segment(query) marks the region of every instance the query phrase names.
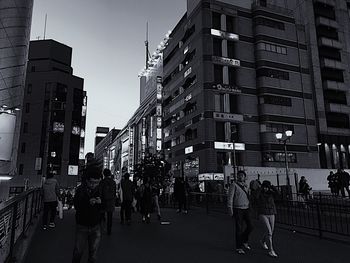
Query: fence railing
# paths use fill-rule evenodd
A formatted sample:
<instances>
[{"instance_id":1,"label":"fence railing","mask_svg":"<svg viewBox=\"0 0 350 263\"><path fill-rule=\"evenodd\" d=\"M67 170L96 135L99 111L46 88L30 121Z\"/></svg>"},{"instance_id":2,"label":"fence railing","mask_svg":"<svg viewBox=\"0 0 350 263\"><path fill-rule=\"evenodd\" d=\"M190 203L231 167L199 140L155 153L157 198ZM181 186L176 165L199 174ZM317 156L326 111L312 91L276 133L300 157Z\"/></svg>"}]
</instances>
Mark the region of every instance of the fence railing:
<instances>
[{"instance_id":1,"label":"fence railing","mask_svg":"<svg viewBox=\"0 0 350 263\"><path fill-rule=\"evenodd\" d=\"M277 210L276 221L277 223L296 227L303 229L307 229L316 231L320 237L324 237L324 233L329 233L344 236L350 236L350 199L335 197L329 194L315 193L314 195L306 196L294 194L287 199L286 198L282 198L275 201ZM198 207L206 210L207 213L228 213L227 202L227 196L223 194L196 193L192 192L187 196L187 203L189 208L194 207ZM164 206L177 208L176 200L172 197L169 196L167 204L163 203Z\"/></svg>"},{"instance_id":2,"label":"fence railing","mask_svg":"<svg viewBox=\"0 0 350 263\"><path fill-rule=\"evenodd\" d=\"M33 220L33 218L37 216L41 210L41 206L42 200L41 193L40 189L32 189L12 198L11 199L0 204L0 262L8 262L13 259L15 245L19 239L25 236L26 231Z\"/></svg>"}]
</instances>

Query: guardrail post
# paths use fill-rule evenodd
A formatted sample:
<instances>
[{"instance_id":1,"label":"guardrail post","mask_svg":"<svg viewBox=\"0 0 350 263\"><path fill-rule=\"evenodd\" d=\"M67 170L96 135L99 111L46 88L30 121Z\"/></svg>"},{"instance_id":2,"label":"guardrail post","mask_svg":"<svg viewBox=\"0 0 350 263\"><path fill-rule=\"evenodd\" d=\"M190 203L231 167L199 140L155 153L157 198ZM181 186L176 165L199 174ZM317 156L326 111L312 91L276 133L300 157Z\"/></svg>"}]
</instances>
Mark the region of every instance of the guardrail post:
<instances>
[{"instance_id":1,"label":"guardrail post","mask_svg":"<svg viewBox=\"0 0 350 263\"><path fill-rule=\"evenodd\" d=\"M322 197L321 191L319 194L319 198L317 202L316 201L317 210L318 224L319 236L322 240L323 237L322 226L321 209L321 205Z\"/></svg>"},{"instance_id":2,"label":"guardrail post","mask_svg":"<svg viewBox=\"0 0 350 263\"><path fill-rule=\"evenodd\" d=\"M13 255L14 246L15 242L16 222L17 212L18 206L18 202L16 202L13 207L12 215L11 228L10 246L9 256L8 257L10 260L10 262L14 260Z\"/></svg>"},{"instance_id":3,"label":"guardrail post","mask_svg":"<svg viewBox=\"0 0 350 263\"><path fill-rule=\"evenodd\" d=\"M209 195L206 191L206 213L209 214L209 202L208 197Z\"/></svg>"},{"instance_id":4,"label":"guardrail post","mask_svg":"<svg viewBox=\"0 0 350 263\"><path fill-rule=\"evenodd\" d=\"M23 222L23 232L22 230L23 237L26 237L25 233L26 229L27 212L28 202L28 196L27 194L25 201L24 213Z\"/></svg>"}]
</instances>

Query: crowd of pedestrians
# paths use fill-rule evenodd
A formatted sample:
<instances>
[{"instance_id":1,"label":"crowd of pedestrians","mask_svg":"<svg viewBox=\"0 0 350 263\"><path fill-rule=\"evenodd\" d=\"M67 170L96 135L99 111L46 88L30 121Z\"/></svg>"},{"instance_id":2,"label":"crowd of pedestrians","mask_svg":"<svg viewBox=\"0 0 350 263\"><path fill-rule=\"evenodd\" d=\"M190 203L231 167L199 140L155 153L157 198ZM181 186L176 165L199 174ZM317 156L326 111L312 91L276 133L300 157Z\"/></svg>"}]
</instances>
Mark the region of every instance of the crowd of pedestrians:
<instances>
[{"instance_id":1,"label":"crowd of pedestrians","mask_svg":"<svg viewBox=\"0 0 350 263\"><path fill-rule=\"evenodd\" d=\"M340 192L342 196L342 197L346 197L346 195L345 191L347 192L349 199L350 197L350 191L349 187L350 183L350 175L343 169L338 169L336 173L335 174L332 170L330 173L327 178L328 183L328 187L329 187L333 196L339 196Z\"/></svg>"}]
</instances>

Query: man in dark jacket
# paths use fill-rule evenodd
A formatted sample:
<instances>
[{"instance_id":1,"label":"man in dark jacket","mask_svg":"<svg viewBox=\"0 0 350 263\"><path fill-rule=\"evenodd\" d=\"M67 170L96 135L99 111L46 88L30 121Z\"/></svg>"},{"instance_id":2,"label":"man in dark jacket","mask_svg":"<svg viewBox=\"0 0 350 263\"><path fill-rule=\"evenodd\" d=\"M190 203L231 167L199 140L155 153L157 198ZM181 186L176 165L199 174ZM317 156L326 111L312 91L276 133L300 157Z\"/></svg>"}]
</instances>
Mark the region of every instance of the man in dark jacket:
<instances>
[{"instance_id":1,"label":"man in dark jacket","mask_svg":"<svg viewBox=\"0 0 350 263\"><path fill-rule=\"evenodd\" d=\"M343 198L344 196L345 198L345 190L347 191L349 199L350 197L350 191L349 187L350 181L350 177L349 173L345 172L344 169L340 169L339 172L339 180L340 190Z\"/></svg>"},{"instance_id":2,"label":"man in dark jacket","mask_svg":"<svg viewBox=\"0 0 350 263\"><path fill-rule=\"evenodd\" d=\"M130 179L129 180L130 174L125 172L123 180L121 181L122 201L120 213L121 221L122 225L124 222L124 218L126 218L126 221L128 225L131 223L131 211L132 203L134 196L134 186Z\"/></svg>"},{"instance_id":3,"label":"man in dark jacket","mask_svg":"<svg viewBox=\"0 0 350 263\"><path fill-rule=\"evenodd\" d=\"M76 210L76 233L75 244L72 263L79 263L84 252L86 241L88 241L88 247L89 251L88 256L89 257L88 262L92 263L96 262L97 256L97 252L101 237L100 223L101 215L101 200L99 188L99 184L101 179L101 170L97 164L94 163L87 166L85 176L85 182L80 185L77 189L74 198L74 206Z\"/></svg>"},{"instance_id":4,"label":"man in dark jacket","mask_svg":"<svg viewBox=\"0 0 350 263\"><path fill-rule=\"evenodd\" d=\"M105 218L105 212L107 215L107 234L109 235L111 234L112 224L112 218L115 206L116 194L116 184L112 177L111 171L108 169L104 169L103 173L104 177L100 184L102 203L103 211L103 215L102 220L106 219Z\"/></svg>"}]
</instances>

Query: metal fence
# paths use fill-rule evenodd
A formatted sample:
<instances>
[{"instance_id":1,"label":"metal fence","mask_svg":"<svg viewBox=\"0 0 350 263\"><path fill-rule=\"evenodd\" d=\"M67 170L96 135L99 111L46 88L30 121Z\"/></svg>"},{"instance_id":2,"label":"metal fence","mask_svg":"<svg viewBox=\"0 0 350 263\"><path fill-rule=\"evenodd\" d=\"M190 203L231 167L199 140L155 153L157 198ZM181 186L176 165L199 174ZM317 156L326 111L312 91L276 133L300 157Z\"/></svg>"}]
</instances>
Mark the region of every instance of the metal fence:
<instances>
[{"instance_id":1,"label":"metal fence","mask_svg":"<svg viewBox=\"0 0 350 263\"><path fill-rule=\"evenodd\" d=\"M315 193L314 195L306 196L295 194L293 194L287 198L281 198L275 201L277 210L276 222L283 225L287 225L304 229L316 231L320 237L323 237L325 233L329 233L347 237L350 236L350 199L335 197L331 195L322 193ZM187 202L189 208L194 207L205 209L207 213L228 213L227 202L227 196L222 194L196 193L193 192L188 195ZM176 200L172 197L168 197L167 202L162 199L162 206L177 208Z\"/></svg>"},{"instance_id":2,"label":"metal fence","mask_svg":"<svg viewBox=\"0 0 350 263\"><path fill-rule=\"evenodd\" d=\"M11 199L0 204L0 262L8 262L13 259L14 252L14 248L18 240L25 235L27 229L32 222L34 217L40 213L42 200L41 193L40 189L32 189L12 198Z\"/></svg>"}]
</instances>

